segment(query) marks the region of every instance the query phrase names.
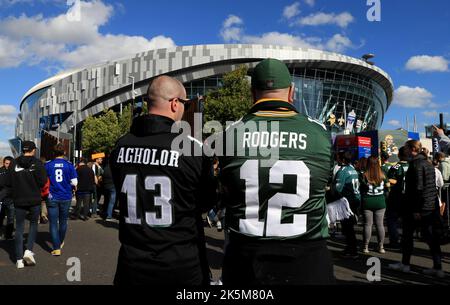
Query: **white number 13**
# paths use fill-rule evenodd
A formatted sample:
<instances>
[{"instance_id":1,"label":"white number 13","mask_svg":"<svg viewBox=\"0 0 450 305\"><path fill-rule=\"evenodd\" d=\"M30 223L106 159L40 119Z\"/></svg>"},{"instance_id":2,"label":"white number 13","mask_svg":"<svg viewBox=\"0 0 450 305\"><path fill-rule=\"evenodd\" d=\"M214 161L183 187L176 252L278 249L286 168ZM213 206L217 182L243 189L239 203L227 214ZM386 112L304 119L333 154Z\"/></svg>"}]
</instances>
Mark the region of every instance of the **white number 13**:
<instances>
[{"instance_id":1,"label":"white number 13","mask_svg":"<svg viewBox=\"0 0 450 305\"><path fill-rule=\"evenodd\" d=\"M310 171L304 162L300 161L278 161L271 169L269 173L269 183L274 184L283 184L285 175L297 175L296 190L296 194L280 193L275 194L268 202L266 221L267 223L265 237L289 237L301 235L305 233L307 228L307 215L303 214L294 214L292 223L281 224L282 207L299 208L309 199L310 187ZM241 168L241 179L246 180L246 191L245 195L246 209L245 213L246 219L241 219L239 225L240 232L251 235L258 236L264 236L264 230L265 222L259 220L259 208L260 210L259 195L258 160L247 160Z\"/></svg>"},{"instance_id":2,"label":"white number 13","mask_svg":"<svg viewBox=\"0 0 450 305\"><path fill-rule=\"evenodd\" d=\"M156 185L160 185L160 196L154 196L154 206L160 206L161 210L161 217L158 218L156 212L145 212L145 219L147 224L152 227L167 227L171 225L173 220L172 211L172 205L170 202L172 198L172 184L170 179L165 176L149 176L145 178L145 190L150 191L156 191ZM136 191L137 175L127 175L124 180L121 192L127 194L127 203L128 217L125 217L125 222L129 224L141 224L141 220L137 216L137 200Z\"/></svg>"}]
</instances>

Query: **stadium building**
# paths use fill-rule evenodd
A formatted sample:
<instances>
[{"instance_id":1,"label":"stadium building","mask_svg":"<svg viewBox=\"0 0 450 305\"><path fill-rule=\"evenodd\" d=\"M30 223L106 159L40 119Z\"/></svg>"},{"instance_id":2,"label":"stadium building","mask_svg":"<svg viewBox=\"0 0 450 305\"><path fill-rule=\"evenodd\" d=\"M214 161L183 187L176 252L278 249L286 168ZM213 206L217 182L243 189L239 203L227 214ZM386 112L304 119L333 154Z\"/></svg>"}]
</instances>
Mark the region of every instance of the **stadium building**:
<instances>
[{"instance_id":1,"label":"stadium building","mask_svg":"<svg viewBox=\"0 0 450 305\"><path fill-rule=\"evenodd\" d=\"M264 58L276 58L285 62L291 71L296 85L295 104L299 111L321 121L336 133L342 131L347 127L357 132L377 129L381 127L384 116L392 101L393 95L393 83L388 74L381 69L364 60L343 55L314 49L279 46L232 44L228 45L202 45L178 47L171 49L161 49L140 53L128 58L103 63L63 72L36 85L25 94L21 102L15 132L16 138L9 141L14 154L20 153L21 140L34 140L41 149L41 153L45 155L45 147L50 147L57 139L65 141L69 151L73 152L81 149L81 125L87 117L97 115L110 108L118 111L124 105L131 103L133 99L133 85L136 104L142 103L151 79L163 74L175 77L184 83L189 98L194 98L222 86L222 75L244 64L251 70ZM196 105L196 111L201 110L201 105Z\"/></svg>"}]
</instances>

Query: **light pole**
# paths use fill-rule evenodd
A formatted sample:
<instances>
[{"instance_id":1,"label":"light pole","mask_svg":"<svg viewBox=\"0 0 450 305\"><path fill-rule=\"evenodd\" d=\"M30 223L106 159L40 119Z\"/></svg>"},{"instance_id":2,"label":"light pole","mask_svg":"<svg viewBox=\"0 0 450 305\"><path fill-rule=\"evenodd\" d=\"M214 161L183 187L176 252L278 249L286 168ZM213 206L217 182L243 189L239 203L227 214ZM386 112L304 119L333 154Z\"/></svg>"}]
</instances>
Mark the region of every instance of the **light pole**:
<instances>
[{"instance_id":1,"label":"light pole","mask_svg":"<svg viewBox=\"0 0 450 305\"><path fill-rule=\"evenodd\" d=\"M132 98L131 115L131 125L132 123L134 114L135 94L135 77L133 76L128 76L128 78L132 80Z\"/></svg>"}]
</instances>

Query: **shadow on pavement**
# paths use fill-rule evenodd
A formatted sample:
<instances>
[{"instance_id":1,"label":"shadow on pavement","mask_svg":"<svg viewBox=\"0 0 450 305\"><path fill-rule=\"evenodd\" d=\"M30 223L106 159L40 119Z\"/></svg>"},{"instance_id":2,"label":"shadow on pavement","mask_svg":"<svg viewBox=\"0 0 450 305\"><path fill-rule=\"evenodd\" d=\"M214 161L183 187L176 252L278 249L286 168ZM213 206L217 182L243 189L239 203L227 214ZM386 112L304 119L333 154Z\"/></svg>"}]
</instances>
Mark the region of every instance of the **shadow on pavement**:
<instances>
[{"instance_id":1,"label":"shadow on pavement","mask_svg":"<svg viewBox=\"0 0 450 305\"><path fill-rule=\"evenodd\" d=\"M449 274L447 273L445 279L439 279L427 276L422 273L423 268L412 265L411 268L412 273L404 273L388 269L389 264L397 263L398 261L390 259L386 257L389 253L381 257L377 255L381 261L381 273L382 281L377 283L369 282L364 276L373 265L367 266L367 260L372 256L359 253L359 257L355 259L348 259L340 257L340 252L344 249L345 245L344 241L330 239L327 244L334 248L329 250L333 256L333 265L353 271L358 274L353 275L353 278L358 279L358 281L337 280L338 284L346 285L350 283L356 283L366 285L380 284L383 285L403 284L442 285L449 285L450 283ZM415 251L420 250L429 253L425 250L415 248Z\"/></svg>"}]
</instances>

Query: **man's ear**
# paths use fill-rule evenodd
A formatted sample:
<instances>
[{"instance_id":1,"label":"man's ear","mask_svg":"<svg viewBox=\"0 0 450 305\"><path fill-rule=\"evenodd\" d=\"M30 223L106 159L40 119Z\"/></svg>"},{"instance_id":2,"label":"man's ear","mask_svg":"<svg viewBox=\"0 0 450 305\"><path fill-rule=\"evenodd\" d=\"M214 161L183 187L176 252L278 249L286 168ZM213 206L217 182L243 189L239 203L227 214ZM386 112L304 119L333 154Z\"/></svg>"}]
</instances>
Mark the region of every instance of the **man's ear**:
<instances>
[{"instance_id":1,"label":"man's ear","mask_svg":"<svg viewBox=\"0 0 450 305\"><path fill-rule=\"evenodd\" d=\"M295 86L293 83L289 88L289 93L288 100L291 104L292 103L294 102L295 92Z\"/></svg>"},{"instance_id":2,"label":"man's ear","mask_svg":"<svg viewBox=\"0 0 450 305\"><path fill-rule=\"evenodd\" d=\"M174 101L176 100L174 98L171 102L170 100L171 106L171 111L174 113L176 113L178 109L179 105L178 106L178 101Z\"/></svg>"}]
</instances>

